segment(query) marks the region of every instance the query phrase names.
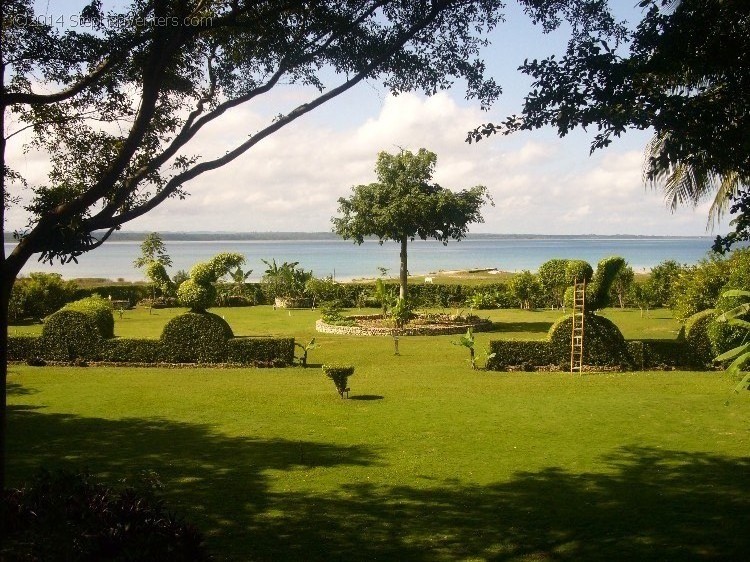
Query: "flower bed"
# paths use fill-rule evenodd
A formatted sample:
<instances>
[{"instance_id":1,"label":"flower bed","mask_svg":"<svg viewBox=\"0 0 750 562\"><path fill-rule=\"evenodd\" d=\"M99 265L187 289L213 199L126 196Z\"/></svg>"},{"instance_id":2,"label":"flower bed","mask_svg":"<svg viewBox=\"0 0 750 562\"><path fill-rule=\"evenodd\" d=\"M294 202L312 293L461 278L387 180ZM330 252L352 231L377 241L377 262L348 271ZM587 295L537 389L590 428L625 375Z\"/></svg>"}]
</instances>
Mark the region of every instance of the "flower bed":
<instances>
[{"instance_id":1,"label":"flower bed","mask_svg":"<svg viewBox=\"0 0 750 562\"><path fill-rule=\"evenodd\" d=\"M347 320L355 321L355 326L329 324L320 318L316 323L316 331L323 333L349 335L382 336L443 335L466 333L467 328L471 328L475 331L483 331L489 329L492 325L491 321L473 316L467 317L456 316L445 314L427 314L418 315L402 328L394 327L391 320L380 315L358 315L346 316Z\"/></svg>"}]
</instances>

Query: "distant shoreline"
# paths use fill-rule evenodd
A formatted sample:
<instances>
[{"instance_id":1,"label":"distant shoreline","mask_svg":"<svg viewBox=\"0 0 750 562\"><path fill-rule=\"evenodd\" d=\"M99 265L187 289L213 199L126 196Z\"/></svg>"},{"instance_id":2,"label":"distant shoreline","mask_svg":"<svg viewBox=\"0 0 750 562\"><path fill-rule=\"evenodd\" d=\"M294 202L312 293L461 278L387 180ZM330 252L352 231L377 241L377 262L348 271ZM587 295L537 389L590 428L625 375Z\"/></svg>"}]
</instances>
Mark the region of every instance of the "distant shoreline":
<instances>
[{"instance_id":1,"label":"distant shoreline","mask_svg":"<svg viewBox=\"0 0 750 562\"><path fill-rule=\"evenodd\" d=\"M164 241L209 241L213 242L222 241L312 241L341 240L340 236L332 232L199 232L176 232L166 231L158 233ZM493 239L500 240L569 239L571 240L582 239L618 240L635 239L700 239L713 240L714 236L689 236L618 234L611 235L591 234L561 234L557 235L541 234L511 234L489 233L474 233L466 237L471 240ZM136 231L132 232L114 232L109 240L115 242L142 241L149 232L145 231ZM12 233L5 232L4 237L4 243L16 243ZM371 240L376 240L375 236L367 238Z\"/></svg>"}]
</instances>

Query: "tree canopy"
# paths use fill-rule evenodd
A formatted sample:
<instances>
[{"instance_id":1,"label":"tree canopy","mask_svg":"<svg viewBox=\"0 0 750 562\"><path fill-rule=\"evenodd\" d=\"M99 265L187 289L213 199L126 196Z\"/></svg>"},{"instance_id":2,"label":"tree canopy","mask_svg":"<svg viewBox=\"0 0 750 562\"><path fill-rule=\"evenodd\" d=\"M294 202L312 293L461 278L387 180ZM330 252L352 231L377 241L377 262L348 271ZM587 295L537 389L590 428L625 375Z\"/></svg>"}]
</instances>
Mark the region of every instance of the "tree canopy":
<instances>
[{"instance_id":1,"label":"tree canopy","mask_svg":"<svg viewBox=\"0 0 750 562\"><path fill-rule=\"evenodd\" d=\"M405 300L408 271L407 252L407 242L417 238L438 240L446 244L451 239L460 240L466 236L470 224L483 221L480 209L487 202L492 202L485 186L476 186L457 193L431 182L437 160L436 154L421 147L416 153L403 149L397 154L379 153L375 169L379 182L355 186L351 198L339 198L339 212L342 216L332 218L335 233L360 245L367 236L376 236L381 244L389 239L401 243L400 298Z\"/></svg>"},{"instance_id":2,"label":"tree canopy","mask_svg":"<svg viewBox=\"0 0 750 562\"><path fill-rule=\"evenodd\" d=\"M564 57L526 61L520 70L534 78L533 89L527 96L520 115L513 115L498 125L488 123L469 133L470 142L498 132L505 134L553 125L562 137L577 127L597 129L590 151L605 147L628 129L653 129L654 135L645 150L644 180L662 189L672 210L681 204L695 204L711 194L716 195L710 216L715 217L725 210L730 196L750 180L750 64L750 3L744 0L642 0L638 5L645 11L642 21L630 33L616 33L607 41L599 35L582 34L570 43Z\"/></svg>"}]
</instances>

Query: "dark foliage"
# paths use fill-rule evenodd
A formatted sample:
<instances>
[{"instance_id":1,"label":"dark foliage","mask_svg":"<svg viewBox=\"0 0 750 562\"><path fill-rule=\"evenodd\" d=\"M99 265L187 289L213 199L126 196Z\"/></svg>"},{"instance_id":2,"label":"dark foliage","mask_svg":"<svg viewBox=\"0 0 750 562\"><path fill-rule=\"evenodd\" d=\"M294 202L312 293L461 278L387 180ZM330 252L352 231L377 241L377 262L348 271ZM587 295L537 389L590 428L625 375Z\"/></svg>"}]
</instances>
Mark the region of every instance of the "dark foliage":
<instances>
[{"instance_id":1,"label":"dark foliage","mask_svg":"<svg viewBox=\"0 0 750 562\"><path fill-rule=\"evenodd\" d=\"M208 560L201 533L194 527L168 511L155 493L156 480L145 478L137 487L113 488L97 481L89 474L75 474L63 471L51 472L42 469L25 487L4 492L2 514L5 519L6 531L0 555L3 560L47 561L51 562L108 560L127 561L197 561Z\"/></svg>"}]
</instances>

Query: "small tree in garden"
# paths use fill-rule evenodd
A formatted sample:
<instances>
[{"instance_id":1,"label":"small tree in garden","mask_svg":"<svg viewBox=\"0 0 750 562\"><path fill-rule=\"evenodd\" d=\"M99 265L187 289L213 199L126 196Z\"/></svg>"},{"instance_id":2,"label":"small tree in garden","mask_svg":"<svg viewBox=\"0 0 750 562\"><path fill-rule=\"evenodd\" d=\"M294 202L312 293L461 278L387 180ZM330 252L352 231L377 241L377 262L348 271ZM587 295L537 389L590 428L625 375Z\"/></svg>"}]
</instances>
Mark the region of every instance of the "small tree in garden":
<instances>
[{"instance_id":1,"label":"small tree in garden","mask_svg":"<svg viewBox=\"0 0 750 562\"><path fill-rule=\"evenodd\" d=\"M658 301L652 285L649 281L644 282L634 282L629 289L629 298L640 310L640 316L644 317L644 310L647 311L654 307Z\"/></svg>"},{"instance_id":2,"label":"small tree in garden","mask_svg":"<svg viewBox=\"0 0 750 562\"><path fill-rule=\"evenodd\" d=\"M171 267L172 263L171 257L167 254L165 245L160 235L154 232L147 235L141 245L141 255L134 260L133 264L136 268L145 269L146 276L151 283L152 295L152 300L156 298L156 291L158 290L164 294L171 294L175 289L174 284L167 273L166 267Z\"/></svg>"},{"instance_id":3,"label":"small tree in garden","mask_svg":"<svg viewBox=\"0 0 750 562\"><path fill-rule=\"evenodd\" d=\"M535 299L538 297L541 290L539 283L535 276L529 270L525 270L511 278L509 285L510 292L520 301L522 309L530 309Z\"/></svg>"},{"instance_id":4,"label":"small tree in garden","mask_svg":"<svg viewBox=\"0 0 750 562\"><path fill-rule=\"evenodd\" d=\"M266 295L272 299L276 298L291 299L302 298L305 292L306 284L313 276L311 271L305 271L304 269L297 267L299 262L284 262L279 266L273 258L272 261L261 260L267 267L261 279L261 284Z\"/></svg>"},{"instance_id":5,"label":"small tree in garden","mask_svg":"<svg viewBox=\"0 0 750 562\"><path fill-rule=\"evenodd\" d=\"M417 153L402 149L398 154L379 153L375 169L379 182L363 185L353 186L351 198L339 198L339 212L342 216L332 218L335 232L345 239L351 239L357 244L362 244L366 236L377 236L381 244L388 239L400 243L400 299L406 299L408 271L407 244L417 238L424 240L431 238L446 243L451 239L459 241L466 236L469 224L483 221L480 209L487 202L492 203L485 186L478 186L456 193L431 182L438 156L422 147Z\"/></svg>"},{"instance_id":6,"label":"small tree in garden","mask_svg":"<svg viewBox=\"0 0 750 562\"><path fill-rule=\"evenodd\" d=\"M545 293L545 297L549 299L552 306L561 307L564 305L564 298L565 292L569 284L566 275L566 270L569 260L565 259L551 259L541 265L538 270L537 274L540 286Z\"/></svg>"},{"instance_id":7,"label":"small tree in garden","mask_svg":"<svg viewBox=\"0 0 750 562\"><path fill-rule=\"evenodd\" d=\"M626 264L615 277L610 290L610 300L616 299L621 309L625 307L625 305L630 287L634 281L634 272L632 268Z\"/></svg>"}]
</instances>

